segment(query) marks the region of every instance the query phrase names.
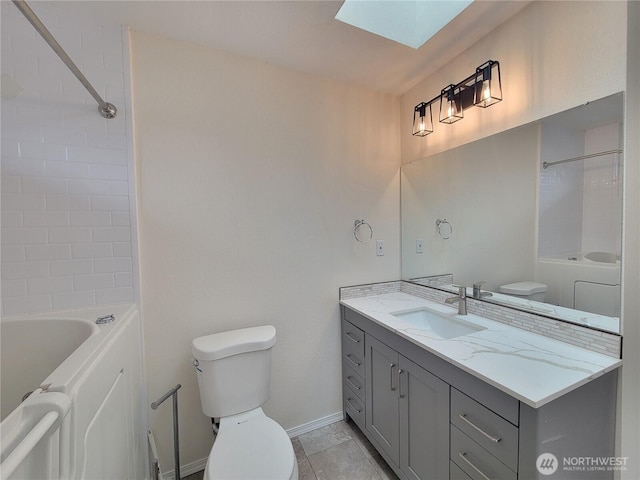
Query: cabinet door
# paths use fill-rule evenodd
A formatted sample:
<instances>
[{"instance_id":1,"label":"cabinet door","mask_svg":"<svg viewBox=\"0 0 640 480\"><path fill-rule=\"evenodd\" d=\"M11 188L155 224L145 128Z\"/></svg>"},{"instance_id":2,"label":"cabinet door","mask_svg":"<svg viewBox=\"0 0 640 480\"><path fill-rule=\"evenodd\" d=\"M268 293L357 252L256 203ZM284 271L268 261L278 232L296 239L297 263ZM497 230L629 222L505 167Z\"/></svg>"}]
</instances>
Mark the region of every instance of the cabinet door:
<instances>
[{"instance_id":1,"label":"cabinet door","mask_svg":"<svg viewBox=\"0 0 640 480\"><path fill-rule=\"evenodd\" d=\"M449 479L449 385L406 358L400 356L399 360L400 368L398 389L399 397L400 432L400 467L410 480Z\"/></svg>"},{"instance_id":2,"label":"cabinet door","mask_svg":"<svg viewBox=\"0 0 640 480\"><path fill-rule=\"evenodd\" d=\"M365 335L366 393L366 428L380 448L398 465L399 461L399 429L398 406L398 368L399 356L395 351L369 335Z\"/></svg>"}]
</instances>

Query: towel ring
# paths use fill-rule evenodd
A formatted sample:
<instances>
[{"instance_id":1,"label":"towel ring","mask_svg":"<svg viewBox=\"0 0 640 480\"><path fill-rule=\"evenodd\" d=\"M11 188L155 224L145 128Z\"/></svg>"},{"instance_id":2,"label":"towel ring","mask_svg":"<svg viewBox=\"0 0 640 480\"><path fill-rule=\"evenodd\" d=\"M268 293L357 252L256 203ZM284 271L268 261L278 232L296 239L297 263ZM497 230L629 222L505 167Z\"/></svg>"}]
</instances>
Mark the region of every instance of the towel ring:
<instances>
[{"instance_id":1,"label":"towel ring","mask_svg":"<svg viewBox=\"0 0 640 480\"><path fill-rule=\"evenodd\" d=\"M452 227L450 223L445 219L437 219L436 222L437 229L439 236L445 240L451 238L452 234Z\"/></svg>"},{"instance_id":2,"label":"towel ring","mask_svg":"<svg viewBox=\"0 0 640 480\"><path fill-rule=\"evenodd\" d=\"M373 230L369 223L363 220L355 220L354 225L354 236L357 241L361 243L367 243L371 241L373 237ZM358 235L359 228L363 226L363 225L367 227L368 227L369 231L368 239L365 240Z\"/></svg>"}]
</instances>

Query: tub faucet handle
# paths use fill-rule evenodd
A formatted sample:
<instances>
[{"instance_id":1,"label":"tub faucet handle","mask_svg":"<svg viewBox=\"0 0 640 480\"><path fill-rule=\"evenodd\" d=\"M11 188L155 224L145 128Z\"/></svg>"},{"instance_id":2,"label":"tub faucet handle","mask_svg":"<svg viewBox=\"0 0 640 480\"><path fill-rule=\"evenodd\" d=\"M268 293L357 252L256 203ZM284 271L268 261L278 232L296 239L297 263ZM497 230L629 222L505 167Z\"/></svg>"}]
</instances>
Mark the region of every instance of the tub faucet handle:
<instances>
[{"instance_id":1,"label":"tub faucet handle","mask_svg":"<svg viewBox=\"0 0 640 480\"><path fill-rule=\"evenodd\" d=\"M115 320L115 316L112 314L109 315L98 317L95 323L99 325L102 324L107 324L112 322Z\"/></svg>"}]
</instances>

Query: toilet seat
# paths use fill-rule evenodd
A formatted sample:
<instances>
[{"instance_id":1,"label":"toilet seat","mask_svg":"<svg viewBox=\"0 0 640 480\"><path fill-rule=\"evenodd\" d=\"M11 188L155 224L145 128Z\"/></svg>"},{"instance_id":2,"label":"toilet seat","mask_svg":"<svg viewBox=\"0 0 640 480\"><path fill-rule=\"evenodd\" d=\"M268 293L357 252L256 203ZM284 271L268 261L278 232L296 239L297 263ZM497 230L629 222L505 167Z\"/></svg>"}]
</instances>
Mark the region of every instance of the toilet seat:
<instances>
[{"instance_id":1,"label":"toilet seat","mask_svg":"<svg viewBox=\"0 0 640 480\"><path fill-rule=\"evenodd\" d=\"M261 407L241 414L221 418L219 431L210 454L208 458L204 476L205 480L281 480L298 479L297 464L291 441L285 431L277 422L266 416Z\"/></svg>"}]
</instances>

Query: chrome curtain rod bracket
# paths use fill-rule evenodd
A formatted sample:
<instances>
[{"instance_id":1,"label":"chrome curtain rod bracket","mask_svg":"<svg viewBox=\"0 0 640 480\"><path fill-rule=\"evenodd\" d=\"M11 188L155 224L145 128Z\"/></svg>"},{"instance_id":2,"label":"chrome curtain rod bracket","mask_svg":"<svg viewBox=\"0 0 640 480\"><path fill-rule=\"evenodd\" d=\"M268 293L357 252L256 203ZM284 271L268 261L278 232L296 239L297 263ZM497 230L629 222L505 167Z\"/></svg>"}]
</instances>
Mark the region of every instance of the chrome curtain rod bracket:
<instances>
[{"instance_id":1,"label":"chrome curtain rod bracket","mask_svg":"<svg viewBox=\"0 0 640 480\"><path fill-rule=\"evenodd\" d=\"M98 109L101 115L108 120L117 117L117 108L112 104L105 101L102 98L80 70L33 11L24 0L11 0L14 4L65 64L96 101L98 104Z\"/></svg>"},{"instance_id":2,"label":"chrome curtain rod bracket","mask_svg":"<svg viewBox=\"0 0 640 480\"><path fill-rule=\"evenodd\" d=\"M612 154L622 154L624 150L616 149L617 150L612 150L596 153L575 157L563 160L556 161L552 162L543 162L542 165L543 169L547 168L554 165L577 161Z\"/></svg>"}]
</instances>

